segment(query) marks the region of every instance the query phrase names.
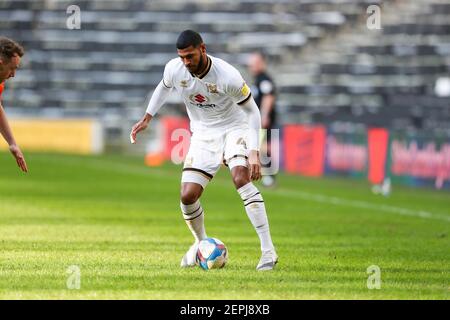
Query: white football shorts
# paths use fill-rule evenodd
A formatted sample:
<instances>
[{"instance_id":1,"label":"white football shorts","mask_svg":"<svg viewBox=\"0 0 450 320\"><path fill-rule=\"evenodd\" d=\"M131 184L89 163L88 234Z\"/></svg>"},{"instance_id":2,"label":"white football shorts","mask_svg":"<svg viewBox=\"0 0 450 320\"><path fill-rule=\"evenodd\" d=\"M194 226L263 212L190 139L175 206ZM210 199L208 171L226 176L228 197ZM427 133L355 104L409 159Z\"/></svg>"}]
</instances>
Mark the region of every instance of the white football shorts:
<instances>
[{"instance_id":1,"label":"white football shorts","mask_svg":"<svg viewBox=\"0 0 450 320\"><path fill-rule=\"evenodd\" d=\"M189 150L184 162L182 178L182 183L189 182L200 184L204 189L209 182L219 170L221 165L224 164L229 167L230 170L237 166L243 166L248 167L248 157L249 151L247 147L247 139L248 129L244 128L234 128L236 129L225 130L221 132L216 131L204 131L192 133Z\"/></svg>"}]
</instances>

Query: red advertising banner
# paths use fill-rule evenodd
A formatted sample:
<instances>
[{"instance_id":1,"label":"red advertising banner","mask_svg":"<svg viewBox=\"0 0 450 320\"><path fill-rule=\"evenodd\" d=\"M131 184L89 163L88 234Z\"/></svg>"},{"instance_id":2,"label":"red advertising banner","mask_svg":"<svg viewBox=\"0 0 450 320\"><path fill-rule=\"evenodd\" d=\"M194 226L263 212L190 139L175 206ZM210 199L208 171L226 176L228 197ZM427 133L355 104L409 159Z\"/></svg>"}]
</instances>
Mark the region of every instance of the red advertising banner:
<instances>
[{"instance_id":1,"label":"red advertising banner","mask_svg":"<svg viewBox=\"0 0 450 320\"><path fill-rule=\"evenodd\" d=\"M387 129L383 128L369 128L368 131L368 152L369 156L368 169L368 180L373 184L378 184L382 183L385 178L386 160L387 162L387 153L389 146L389 133Z\"/></svg>"},{"instance_id":2,"label":"red advertising banner","mask_svg":"<svg viewBox=\"0 0 450 320\"><path fill-rule=\"evenodd\" d=\"M365 172L367 161L367 148L365 144L361 144L356 141L347 141L335 134L329 134L327 138L327 143L326 156L328 169L337 172ZM357 135L350 135L353 137Z\"/></svg>"},{"instance_id":3,"label":"red advertising banner","mask_svg":"<svg viewBox=\"0 0 450 320\"><path fill-rule=\"evenodd\" d=\"M322 126L288 125L284 126L284 136L283 140L284 150L285 168L287 172L294 173L299 173L306 176L322 176L324 172L325 141L326 137L326 128Z\"/></svg>"},{"instance_id":4,"label":"red advertising banner","mask_svg":"<svg viewBox=\"0 0 450 320\"><path fill-rule=\"evenodd\" d=\"M347 174L354 177L361 177L366 175L371 184L375 185L382 184L387 177L413 186L434 184L435 188L445 188L450 187L450 143L447 138L418 135L412 136L405 136L397 132L391 132L385 128L369 128L365 130L344 130L340 131L335 128L328 129L320 125L299 125L293 124L284 126L283 144L284 168L286 172L310 176L321 176L325 174Z\"/></svg>"},{"instance_id":5,"label":"red advertising banner","mask_svg":"<svg viewBox=\"0 0 450 320\"><path fill-rule=\"evenodd\" d=\"M161 126L158 126L157 133L158 140L162 141L162 143L158 148L147 153L145 159L145 163L149 166L157 166L161 165L166 161L174 158L178 161L182 161L187 154L190 142L189 119L184 117L178 117L166 116L161 118Z\"/></svg>"},{"instance_id":6,"label":"red advertising banner","mask_svg":"<svg viewBox=\"0 0 450 320\"><path fill-rule=\"evenodd\" d=\"M161 119L163 127L164 133L164 155L166 159L171 159L172 152L176 146L181 145L186 145L188 148L177 148L177 156L183 159L186 155L188 150L190 139L189 127L189 122L188 118L182 117L165 117ZM176 135L172 135L176 129L183 129L186 134ZM189 139L189 141L185 141L184 139ZM187 136L189 132L189 138Z\"/></svg>"},{"instance_id":7,"label":"red advertising banner","mask_svg":"<svg viewBox=\"0 0 450 320\"><path fill-rule=\"evenodd\" d=\"M392 154L392 166L391 170L393 175L400 176L407 176L425 179L435 179L435 187L439 189L443 187L446 180L450 180L450 143L441 143L440 149L435 142L429 141L423 141L420 146L417 140L412 140L408 142L403 140L394 139L391 146Z\"/></svg>"}]
</instances>

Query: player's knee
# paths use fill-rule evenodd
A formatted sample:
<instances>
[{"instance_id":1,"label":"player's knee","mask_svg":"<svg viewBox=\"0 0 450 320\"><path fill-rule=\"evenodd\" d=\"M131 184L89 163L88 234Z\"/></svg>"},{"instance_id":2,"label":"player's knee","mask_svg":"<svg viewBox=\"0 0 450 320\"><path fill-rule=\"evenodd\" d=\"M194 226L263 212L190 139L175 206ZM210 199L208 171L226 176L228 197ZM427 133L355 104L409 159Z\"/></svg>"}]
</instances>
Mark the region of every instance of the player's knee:
<instances>
[{"instance_id":1,"label":"player's knee","mask_svg":"<svg viewBox=\"0 0 450 320\"><path fill-rule=\"evenodd\" d=\"M181 192L181 202L186 205L195 203L199 198L201 194L201 192L200 192L194 188L184 187L182 187Z\"/></svg>"},{"instance_id":2,"label":"player's knee","mask_svg":"<svg viewBox=\"0 0 450 320\"><path fill-rule=\"evenodd\" d=\"M238 167L233 168L234 173L233 176L233 181L237 189L249 183L250 181L249 173L247 168L245 167L238 166Z\"/></svg>"},{"instance_id":3,"label":"player's knee","mask_svg":"<svg viewBox=\"0 0 450 320\"><path fill-rule=\"evenodd\" d=\"M198 199L199 197L196 193L192 192L182 192L181 197L181 202L186 205L195 203Z\"/></svg>"}]
</instances>

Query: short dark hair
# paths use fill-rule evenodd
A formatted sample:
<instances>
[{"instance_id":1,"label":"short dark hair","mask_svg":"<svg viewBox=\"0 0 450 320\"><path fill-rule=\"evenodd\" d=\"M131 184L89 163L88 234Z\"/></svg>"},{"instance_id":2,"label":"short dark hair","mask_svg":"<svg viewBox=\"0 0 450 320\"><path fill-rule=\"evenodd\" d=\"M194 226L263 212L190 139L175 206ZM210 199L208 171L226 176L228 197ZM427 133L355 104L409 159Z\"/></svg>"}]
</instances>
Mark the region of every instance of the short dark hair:
<instances>
[{"instance_id":1,"label":"short dark hair","mask_svg":"<svg viewBox=\"0 0 450 320\"><path fill-rule=\"evenodd\" d=\"M260 50L256 50L254 53L258 55L262 58L263 61L267 61L268 57L268 55L266 51L262 49L258 49Z\"/></svg>"},{"instance_id":2,"label":"short dark hair","mask_svg":"<svg viewBox=\"0 0 450 320\"><path fill-rule=\"evenodd\" d=\"M184 30L179 36L177 40L176 45L177 49L184 49L190 46L197 47L204 42L200 34L195 31L191 30Z\"/></svg>"},{"instance_id":3,"label":"short dark hair","mask_svg":"<svg viewBox=\"0 0 450 320\"><path fill-rule=\"evenodd\" d=\"M21 58L24 54L24 48L16 42L8 38L4 37L0 37L0 56L6 58L6 59L10 59L16 55L20 56Z\"/></svg>"}]
</instances>

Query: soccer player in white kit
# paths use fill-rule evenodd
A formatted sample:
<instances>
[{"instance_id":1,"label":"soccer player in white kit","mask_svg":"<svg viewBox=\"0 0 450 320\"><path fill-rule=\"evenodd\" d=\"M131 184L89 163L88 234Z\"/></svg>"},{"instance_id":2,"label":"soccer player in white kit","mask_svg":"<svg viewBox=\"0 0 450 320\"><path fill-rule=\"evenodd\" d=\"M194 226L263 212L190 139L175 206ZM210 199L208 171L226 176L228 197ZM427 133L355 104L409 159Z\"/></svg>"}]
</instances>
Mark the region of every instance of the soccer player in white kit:
<instances>
[{"instance_id":1,"label":"soccer player in white kit","mask_svg":"<svg viewBox=\"0 0 450 320\"><path fill-rule=\"evenodd\" d=\"M185 159L181 182L181 210L184 218L195 239L194 243L181 260L181 267L194 266L198 242L207 237L204 225L204 211L199 200L203 191L223 163L229 167L235 187L243 201L246 212L260 239L262 254L256 270L272 270L278 260L270 233L268 220L263 199L259 191L251 181L261 179L261 166L259 158L259 133L261 126L261 120L259 110L247 85L238 70L223 60L207 54L205 45L200 35L193 30L185 30L179 35L176 45L179 58L175 58L166 64L163 78L154 91L144 117L133 126L130 136L131 142L135 143L137 133L147 128L151 120L164 103L166 98L173 89L183 98L190 121L190 128L192 132L191 142L188 153Z\"/></svg>"}]
</instances>

